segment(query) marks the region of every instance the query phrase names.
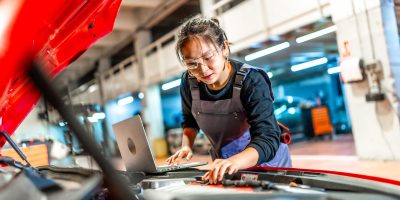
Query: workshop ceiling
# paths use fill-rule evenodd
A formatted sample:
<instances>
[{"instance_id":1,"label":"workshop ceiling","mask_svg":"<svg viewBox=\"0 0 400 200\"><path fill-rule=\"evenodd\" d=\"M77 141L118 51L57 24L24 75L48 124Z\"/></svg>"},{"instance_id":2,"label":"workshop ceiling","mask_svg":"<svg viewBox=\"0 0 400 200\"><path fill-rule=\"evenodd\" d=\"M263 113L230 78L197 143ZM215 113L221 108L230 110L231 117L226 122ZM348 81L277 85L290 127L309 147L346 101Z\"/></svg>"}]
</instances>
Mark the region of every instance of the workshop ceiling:
<instances>
[{"instance_id":1,"label":"workshop ceiling","mask_svg":"<svg viewBox=\"0 0 400 200\"><path fill-rule=\"evenodd\" d=\"M200 13L200 7L199 0L123 0L112 32L92 45L80 58L75 61L55 79L55 83L62 89L66 88L73 89L85 82L89 81L94 78L94 73L98 70L100 58L110 58L111 66L118 63L127 57L134 54L134 43L135 33L140 30L146 30L150 31L153 39L154 40L174 29L186 18Z\"/></svg>"}]
</instances>

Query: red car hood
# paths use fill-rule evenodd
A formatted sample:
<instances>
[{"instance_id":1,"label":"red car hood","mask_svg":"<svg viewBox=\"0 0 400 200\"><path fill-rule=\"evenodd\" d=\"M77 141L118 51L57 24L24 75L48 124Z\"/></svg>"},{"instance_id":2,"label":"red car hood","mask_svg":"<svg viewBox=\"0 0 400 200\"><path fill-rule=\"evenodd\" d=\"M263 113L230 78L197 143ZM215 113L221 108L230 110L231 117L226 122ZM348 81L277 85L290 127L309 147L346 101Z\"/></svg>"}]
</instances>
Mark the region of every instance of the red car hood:
<instances>
[{"instance_id":1,"label":"red car hood","mask_svg":"<svg viewBox=\"0 0 400 200\"><path fill-rule=\"evenodd\" d=\"M0 129L11 135L36 104L40 96L39 92L37 91L26 76L26 70L32 60L39 60L52 79L84 52L86 51L91 44L111 31L119 8L122 0L74 0L70 1L48 0L2 0L0 4L0 64L1 68L0 77ZM0 136L0 148L4 145L5 139Z\"/></svg>"}]
</instances>

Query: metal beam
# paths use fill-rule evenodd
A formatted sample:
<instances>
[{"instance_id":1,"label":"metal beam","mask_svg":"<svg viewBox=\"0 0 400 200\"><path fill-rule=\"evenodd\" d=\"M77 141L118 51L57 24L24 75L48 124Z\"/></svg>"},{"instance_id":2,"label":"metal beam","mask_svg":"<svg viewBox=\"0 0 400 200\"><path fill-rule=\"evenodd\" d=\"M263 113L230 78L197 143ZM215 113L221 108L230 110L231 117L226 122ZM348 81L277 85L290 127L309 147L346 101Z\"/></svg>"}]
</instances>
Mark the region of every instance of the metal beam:
<instances>
[{"instance_id":1,"label":"metal beam","mask_svg":"<svg viewBox=\"0 0 400 200\"><path fill-rule=\"evenodd\" d=\"M134 32L138 26L140 22L140 18L138 16L135 11L137 9L120 9L119 13L118 14L114 25L114 29L112 30L125 31Z\"/></svg>"},{"instance_id":2,"label":"metal beam","mask_svg":"<svg viewBox=\"0 0 400 200\"><path fill-rule=\"evenodd\" d=\"M149 17L145 18L144 23L141 24L141 27L145 29L150 29L164 19L169 15L188 1L189 0L169 0L165 1L152 12L149 14L146 15Z\"/></svg>"},{"instance_id":3,"label":"metal beam","mask_svg":"<svg viewBox=\"0 0 400 200\"><path fill-rule=\"evenodd\" d=\"M155 7L159 5L162 1L163 0L123 0L121 6L124 7L134 8L139 7Z\"/></svg>"},{"instance_id":4,"label":"metal beam","mask_svg":"<svg viewBox=\"0 0 400 200\"><path fill-rule=\"evenodd\" d=\"M93 46L98 47L107 47L112 48L112 46L114 46L120 43L126 37L131 35L131 33L125 31L121 31L115 30L113 32L101 39L96 42Z\"/></svg>"},{"instance_id":5,"label":"metal beam","mask_svg":"<svg viewBox=\"0 0 400 200\"><path fill-rule=\"evenodd\" d=\"M100 46L94 46L90 48L83 54L81 56L79 59L95 59L95 60L100 58L105 50L105 48Z\"/></svg>"}]
</instances>

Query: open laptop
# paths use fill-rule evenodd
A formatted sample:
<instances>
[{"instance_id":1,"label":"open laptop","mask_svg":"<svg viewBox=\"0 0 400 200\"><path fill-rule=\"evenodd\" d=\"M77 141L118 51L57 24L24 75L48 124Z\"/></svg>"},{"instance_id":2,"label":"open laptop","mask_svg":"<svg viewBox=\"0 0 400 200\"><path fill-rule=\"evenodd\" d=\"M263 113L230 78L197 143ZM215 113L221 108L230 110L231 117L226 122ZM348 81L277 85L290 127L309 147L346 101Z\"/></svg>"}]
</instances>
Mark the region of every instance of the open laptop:
<instances>
[{"instance_id":1,"label":"open laptop","mask_svg":"<svg viewBox=\"0 0 400 200\"><path fill-rule=\"evenodd\" d=\"M206 162L197 162L187 163L176 165L170 165L156 166L154 159L140 116L136 114L136 116L130 118L112 125L120 152L127 171L140 171L148 173L160 173L198 166L205 165L208 163Z\"/></svg>"}]
</instances>

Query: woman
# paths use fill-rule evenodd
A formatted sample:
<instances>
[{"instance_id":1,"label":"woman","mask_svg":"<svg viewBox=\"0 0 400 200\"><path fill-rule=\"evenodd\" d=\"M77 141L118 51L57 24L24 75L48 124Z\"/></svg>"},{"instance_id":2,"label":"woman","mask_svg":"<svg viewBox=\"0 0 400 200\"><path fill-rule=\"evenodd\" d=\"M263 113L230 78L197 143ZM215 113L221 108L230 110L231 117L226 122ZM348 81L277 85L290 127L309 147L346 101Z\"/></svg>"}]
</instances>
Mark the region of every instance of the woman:
<instances>
[{"instance_id":1,"label":"woman","mask_svg":"<svg viewBox=\"0 0 400 200\"><path fill-rule=\"evenodd\" d=\"M197 18L185 23L179 32L176 52L179 59L187 69L182 78L181 90L183 114L183 129L182 146L180 150L166 160L169 165L179 163L182 159L189 160L193 156L192 146L199 129L203 131L210 141L212 146L211 153L213 160L210 170L203 176L203 180L207 180L212 184L222 180L224 173L231 174L243 169L258 165L278 167L291 167L291 161L287 145L279 142L280 130L273 113L273 96L270 81L263 70L229 59L229 44L225 34L215 19Z\"/></svg>"}]
</instances>

